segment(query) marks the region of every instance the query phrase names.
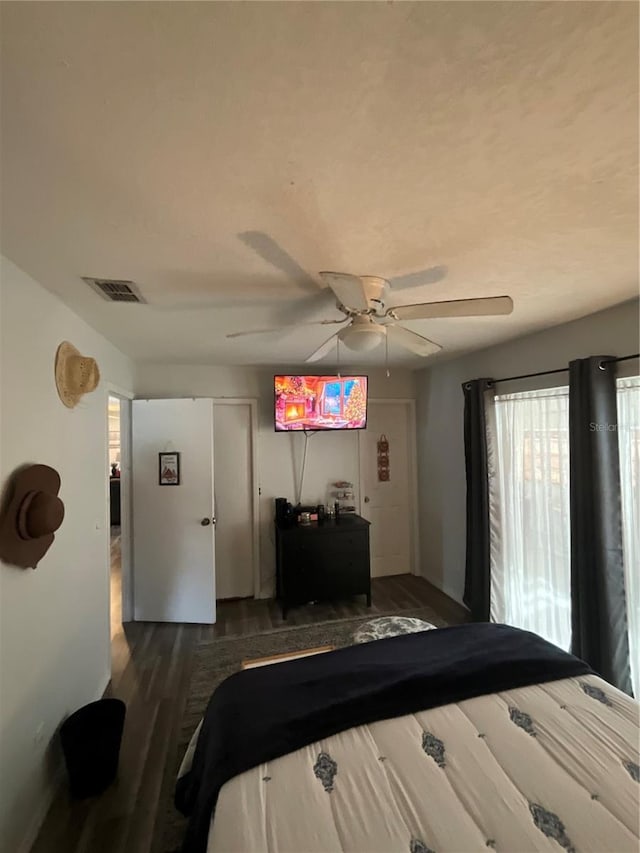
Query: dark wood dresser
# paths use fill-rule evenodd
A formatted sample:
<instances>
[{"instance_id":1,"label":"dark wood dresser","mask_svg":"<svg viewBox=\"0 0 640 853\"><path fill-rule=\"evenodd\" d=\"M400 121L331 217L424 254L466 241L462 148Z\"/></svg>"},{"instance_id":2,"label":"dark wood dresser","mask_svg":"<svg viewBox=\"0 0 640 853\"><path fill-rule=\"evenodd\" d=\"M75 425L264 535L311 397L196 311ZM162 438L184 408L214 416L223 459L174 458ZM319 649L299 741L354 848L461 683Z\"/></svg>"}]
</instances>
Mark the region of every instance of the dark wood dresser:
<instances>
[{"instance_id":1,"label":"dark wood dresser","mask_svg":"<svg viewBox=\"0 0 640 853\"><path fill-rule=\"evenodd\" d=\"M276 522L276 592L285 619L289 607L313 601L329 600L361 594L367 596L367 605L371 605L370 559L369 546L369 522L357 515L349 514L340 516L337 521L328 519L321 523L287 526Z\"/></svg>"}]
</instances>

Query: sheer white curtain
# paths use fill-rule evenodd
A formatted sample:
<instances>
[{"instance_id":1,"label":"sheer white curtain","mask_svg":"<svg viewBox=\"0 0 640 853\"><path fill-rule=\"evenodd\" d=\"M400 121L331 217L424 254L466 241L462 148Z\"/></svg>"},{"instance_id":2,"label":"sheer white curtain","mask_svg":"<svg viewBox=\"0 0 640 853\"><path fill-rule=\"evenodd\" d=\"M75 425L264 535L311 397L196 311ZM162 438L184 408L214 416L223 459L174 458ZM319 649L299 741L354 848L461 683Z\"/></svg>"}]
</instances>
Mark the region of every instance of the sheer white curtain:
<instances>
[{"instance_id":1,"label":"sheer white curtain","mask_svg":"<svg viewBox=\"0 0 640 853\"><path fill-rule=\"evenodd\" d=\"M491 597L491 619L535 632L564 649L570 649L571 638L570 543L568 403L568 387L502 395L495 398L494 423L489 425L490 445Z\"/></svg>"},{"instance_id":2,"label":"sheer white curtain","mask_svg":"<svg viewBox=\"0 0 640 853\"><path fill-rule=\"evenodd\" d=\"M634 695L638 697L640 693L640 491L640 377L617 380L618 437L619 449L623 524L623 540L626 596L628 617L631 676Z\"/></svg>"}]
</instances>

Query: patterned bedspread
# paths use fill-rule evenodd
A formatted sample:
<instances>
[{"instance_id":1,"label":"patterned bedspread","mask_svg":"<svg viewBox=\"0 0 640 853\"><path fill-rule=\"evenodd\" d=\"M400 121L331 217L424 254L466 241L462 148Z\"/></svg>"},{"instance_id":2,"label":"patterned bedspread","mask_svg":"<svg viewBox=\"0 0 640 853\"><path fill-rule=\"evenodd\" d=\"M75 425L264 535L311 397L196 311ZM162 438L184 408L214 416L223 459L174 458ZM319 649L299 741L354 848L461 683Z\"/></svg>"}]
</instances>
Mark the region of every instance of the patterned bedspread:
<instances>
[{"instance_id":1,"label":"patterned bedspread","mask_svg":"<svg viewBox=\"0 0 640 853\"><path fill-rule=\"evenodd\" d=\"M495 850L510 853L525 851L616 853L638 850L639 785L638 748L638 704L594 675L586 675L482 696L412 714L352 728L242 773L223 785L209 833L208 853L396 853L440 853Z\"/></svg>"},{"instance_id":2,"label":"patterned bedspread","mask_svg":"<svg viewBox=\"0 0 640 853\"><path fill-rule=\"evenodd\" d=\"M505 625L486 623L470 623L353 645L328 653L234 673L215 689L206 711L191 765L176 783L175 804L189 818L182 853L206 853L211 822L221 790L227 782L249 770L354 729L387 720L465 702L473 698L568 678L583 677L592 672L587 664L532 633ZM321 767L329 760L321 756Z\"/></svg>"}]
</instances>

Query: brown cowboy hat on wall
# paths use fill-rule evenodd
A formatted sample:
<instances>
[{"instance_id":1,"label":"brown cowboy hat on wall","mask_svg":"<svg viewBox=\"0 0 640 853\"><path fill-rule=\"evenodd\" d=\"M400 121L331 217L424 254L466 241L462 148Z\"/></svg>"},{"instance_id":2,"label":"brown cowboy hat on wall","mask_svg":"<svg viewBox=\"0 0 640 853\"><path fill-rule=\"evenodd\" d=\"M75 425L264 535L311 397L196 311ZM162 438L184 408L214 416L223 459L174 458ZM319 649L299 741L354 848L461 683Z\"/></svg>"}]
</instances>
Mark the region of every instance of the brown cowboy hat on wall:
<instances>
[{"instance_id":1,"label":"brown cowboy hat on wall","mask_svg":"<svg viewBox=\"0 0 640 853\"><path fill-rule=\"evenodd\" d=\"M4 562L24 568L35 568L54 541L54 532L61 526L64 516L64 505L58 496L61 483L60 477L56 470L46 465L35 464L15 472L6 508L0 519L0 559Z\"/></svg>"},{"instance_id":2,"label":"brown cowboy hat on wall","mask_svg":"<svg viewBox=\"0 0 640 853\"><path fill-rule=\"evenodd\" d=\"M97 363L92 357L84 356L68 341L64 341L57 349L55 364L55 378L57 390L61 400L69 408L74 408L84 394L94 391L98 386L100 379L100 374Z\"/></svg>"}]
</instances>

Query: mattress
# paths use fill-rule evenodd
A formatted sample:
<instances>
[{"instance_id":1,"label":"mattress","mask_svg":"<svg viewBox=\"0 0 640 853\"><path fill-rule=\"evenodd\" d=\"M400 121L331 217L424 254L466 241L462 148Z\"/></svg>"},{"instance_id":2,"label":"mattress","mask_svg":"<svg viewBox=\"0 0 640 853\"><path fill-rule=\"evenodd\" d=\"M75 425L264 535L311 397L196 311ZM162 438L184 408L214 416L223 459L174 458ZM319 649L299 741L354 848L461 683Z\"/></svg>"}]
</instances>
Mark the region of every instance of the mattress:
<instances>
[{"instance_id":1,"label":"mattress","mask_svg":"<svg viewBox=\"0 0 640 853\"><path fill-rule=\"evenodd\" d=\"M223 785L209 832L207 853L396 853L442 853L466 851L550 851L637 852L639 844L638 704L596 676L586 675L491 694L349 729L238 775ZM188 769L190 754L181 771Z\"/></svg>"}]
</instances>

